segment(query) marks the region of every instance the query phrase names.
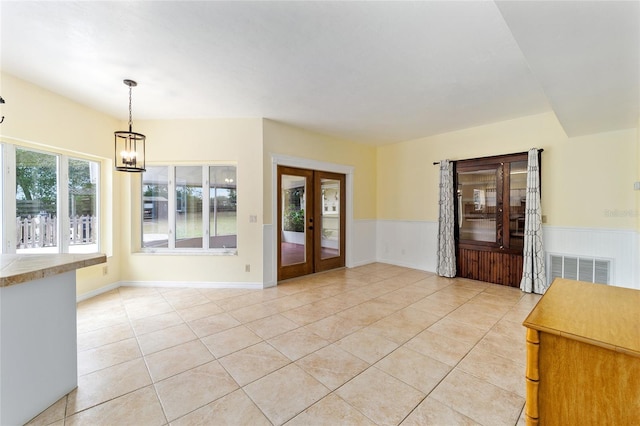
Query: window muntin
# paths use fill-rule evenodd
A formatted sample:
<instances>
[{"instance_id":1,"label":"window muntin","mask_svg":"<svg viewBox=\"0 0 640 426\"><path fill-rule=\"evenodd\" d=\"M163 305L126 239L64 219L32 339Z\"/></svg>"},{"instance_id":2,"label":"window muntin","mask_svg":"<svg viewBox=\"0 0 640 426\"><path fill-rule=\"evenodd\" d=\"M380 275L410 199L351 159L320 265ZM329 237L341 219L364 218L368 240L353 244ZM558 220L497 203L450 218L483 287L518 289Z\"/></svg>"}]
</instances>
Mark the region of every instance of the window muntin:
<instances>
[{"instance_id":1,"label":"window muntin","mask_svg":"<svg viewBox=\"0 0 640 426\"><path fill-rule=\"evenodd\" d=\"M237 247L237 190L235 165L199 165L193 166L170 165L166 166L147 166L147 171L142 173L142 251L147 252L159 252L168 251L187 252L202 251L235 254Z\"/></svg>"}]
</instances>

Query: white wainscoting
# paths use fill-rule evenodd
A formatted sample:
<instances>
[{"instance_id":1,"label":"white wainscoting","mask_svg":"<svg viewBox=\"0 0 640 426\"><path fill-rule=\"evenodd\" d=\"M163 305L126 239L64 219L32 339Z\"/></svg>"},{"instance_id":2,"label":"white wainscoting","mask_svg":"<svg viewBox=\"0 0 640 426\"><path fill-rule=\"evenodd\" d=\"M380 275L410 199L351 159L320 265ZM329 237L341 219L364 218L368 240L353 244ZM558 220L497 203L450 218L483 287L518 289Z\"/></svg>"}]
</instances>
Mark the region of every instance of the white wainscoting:
<instances>
[{"instance_id":1,"label":"white wainscoting","mask_svg":"<svg viewBox=\"0 0 640 426\"><path fill-rule=\"evenodd\" d=\"M354 220L353 222L351 256L351 263L346 265L349 267L356 267L375 262L377 261L377 254L376 250L377 244L377 220ZM346 251L350 251L348 247Z\"/></svg>"},{"instance_id":2,"label":"white wainscoting","mask_svg":"<svg viewBox=\"0 0 640 426\"><path fill-rule=\"evenodd\" d=\"M273 224L263 224L263 288L274 287L277 283L277 278L276 274L277 270L276 248L276 243L274 240Z\"/></svg>"},{"instance_id":3,"label":"white wainscoting","mask_svg":"<svg viewBox=\"0 0 640 426\"><path fill-rule=\"evenodd\" d=\"M624 230L593 228L576 228L543 226L544 247L546 252L570 255L613 259L612 284L619 286L640 289L640 233L634 230ZM376 246L377 250L376 261L428 271L435 272L437 261L437 236L438 222L404 221L380 220L377 224Z\"/></svg>"},{"instance_id":4,"label":"white wainscoting","mask_svg":"<svg viewBox=\"0 0 640 426\"><path fill-rule=\"evenodd\" d=\"M427 271L435 272L437 255L437 242L438 222L379 220L377 224L376 252L378 261Z\"/></svg>"},{"instance_id":5,"label":"white wainscoting","mask_svg":"<svg viewBox=\"0 0 640 426\"><path fill-rule=\"evenodd\" d=\"M575 228L548 226L543 226L544 248L546 252L559 254L611 259L613 260L611 282L617 286L640 289L638 270L639 266L638 251L640 239L639 233L634 230L628 230L593 228Z\"/></svg>"}]
</instances>

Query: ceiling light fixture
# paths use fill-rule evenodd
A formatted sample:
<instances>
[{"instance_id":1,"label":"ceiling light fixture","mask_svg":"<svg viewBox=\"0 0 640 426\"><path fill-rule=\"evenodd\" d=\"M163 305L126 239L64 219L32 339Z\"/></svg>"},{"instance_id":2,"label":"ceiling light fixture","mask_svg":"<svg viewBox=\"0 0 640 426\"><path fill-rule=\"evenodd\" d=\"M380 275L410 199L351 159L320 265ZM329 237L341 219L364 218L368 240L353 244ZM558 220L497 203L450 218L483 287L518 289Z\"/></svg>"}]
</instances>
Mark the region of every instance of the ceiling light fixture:
<instances>
[{"instance_id":1,"label":"ceiling light fixture","mask_svg":"<svg viewBox=\"0 0 640 426\"><path fill-rule=\"evenodd\" d=\"M115 140L115 169L119 171L130 172L145 172L145 144L146 136L132 131L132 101L131 103L132 88L137 86L136 81L126 79L122 82L129 87L129 131L118 131L114 132Z\"/></svg>"}]
</instances>

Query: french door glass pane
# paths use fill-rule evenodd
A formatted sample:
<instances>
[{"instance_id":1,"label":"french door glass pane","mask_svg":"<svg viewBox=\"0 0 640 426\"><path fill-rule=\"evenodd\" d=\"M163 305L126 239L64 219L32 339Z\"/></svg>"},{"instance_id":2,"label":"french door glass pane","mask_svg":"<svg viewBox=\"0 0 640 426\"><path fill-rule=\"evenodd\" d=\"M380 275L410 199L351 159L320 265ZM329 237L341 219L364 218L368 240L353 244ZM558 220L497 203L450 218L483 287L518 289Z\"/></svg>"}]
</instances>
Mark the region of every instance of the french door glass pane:
<instances>
[{"instance_id":1,"label":"french door glass pane","mask_svg":"<svg viewBox=\"0 0 640 426\"><path fill-rule=\"evenodd\" d=\"M176 194L176 239L175 246L181 248L203 248L203 221L202 203L203 199L202 180L202 166L179 166L175 168Z\"/></svg>"},{"instance_id":2,"label":"french door glass pane","mask_svg":"<svg viewBox=\"0 0 640 426\"><path fill-rule=\"evenodd\" d=\"M32 151L16 147L16 222L17 240L16 249L17 253L34 252L58 252L58 241L57 198L58 160L57 156L40 152Z\"/></svg>"},{"instance_id":3,"label":"french door glass pane","mask_svg":"<svg viewBox=\"0 0 640 426\"><path fill-rule=\"evenodd\" d=\"M237 248L237 199L236 166L209 166L209 196L210 200L209 213L209 229L210 235L209 248Z\"/></svg>"},{"instance_id":4,"label":"french door glass pane","mask_svg":"<svg viewBox=\"0 0 640 426\"><path fill-rule=\"evenodd\" d=\"M284 266L306 262L306 252L305 248L306 240L305 194L307 182L304 176L285 175L283 174L281 178L282 202L282 231L283 231L281 247L281 265Z\"/></svg>"},{"instance_id":5,"label":"french door glass pane","mask_svg":"<svg viewBox=\"0 0 640 426\"><path fill-rule=\"evenodd\" d=\"M524 239L525 204L526 200L527 166L527 161L510 162L510 177L509 218L510 248L523 248Z\"/></svg>"},{"instance_id":6,"label":"french door glass pane","mask_svg":"<svg viewBox=\"0 0 640 426\"><path fill-rule=\"evenodd\" d=\"M460 239L485 242L496 242L496 168L465 172L458 171L458 198Z\"/></svg>"},{"instance_id":7,"label":"french door glass pane","mask_svg":"<svg viewBox=\"0 0 640 426\"><path fill-rule=\"evenodd\" d=\"M168 220L168 202L169 198L168 189L168 167L164 166L148 166L142 176L143 210L143 230L142 247L157 247L168 248L169 225Z\"/></svg>"},{"instance_id":8,"label":"french door glass pane","mask_svg":"<svg viewBox=\"0 0 640 426\"><path fill-rule=\"evenodd\" d=\"M341 200L340 187L340 181L331 179L321 179L322 206L321 225L321 259L326 259L340 256L340 204Z\"/></svg>"},{"instance_id":9,"label":"french door glass pane","mask_svg":"<svg viewBox=\"0 0 640 426\"><path fill-rule=\"evenodd\" d=\"M69 172L68 170L69 180L68 184L69 200L70 237L69 248L69 253L90 253L98 251L98 237L99 233L97 203L97 187L99 172L99 163L85 160L70 158L68 162Z\"/></svg>"}]
</instances>

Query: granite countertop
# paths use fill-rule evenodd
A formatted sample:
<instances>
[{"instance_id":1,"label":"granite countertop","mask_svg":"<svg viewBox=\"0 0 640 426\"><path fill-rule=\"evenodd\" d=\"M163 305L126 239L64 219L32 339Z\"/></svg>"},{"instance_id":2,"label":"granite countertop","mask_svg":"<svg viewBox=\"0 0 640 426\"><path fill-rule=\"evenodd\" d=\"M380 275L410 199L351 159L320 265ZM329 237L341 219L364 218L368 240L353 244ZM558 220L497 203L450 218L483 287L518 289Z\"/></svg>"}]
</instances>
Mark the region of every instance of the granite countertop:
<instances>
[{"instance_id":1,"label":"granite countertop","mask_svg":"<svg viewBox=\"0 0 640 426\"><path fill-rule=\"evenodd\" d=\"M81 268L98 264L106 263L106 255L99 253L94 253L90 254L0 254L0 287L6 287L51 276L67 272Z\"/></svg>"}]
</instances>

